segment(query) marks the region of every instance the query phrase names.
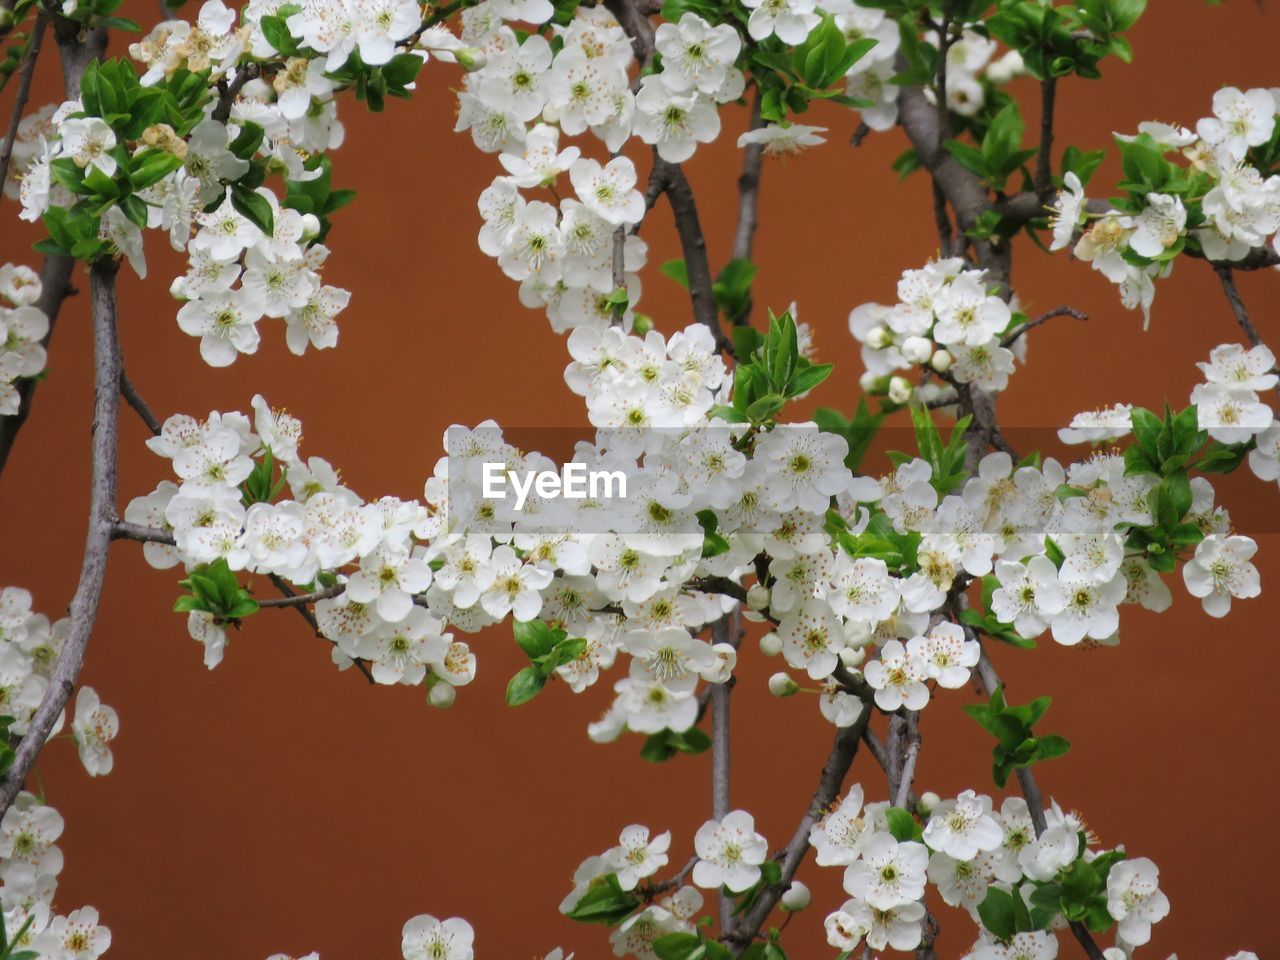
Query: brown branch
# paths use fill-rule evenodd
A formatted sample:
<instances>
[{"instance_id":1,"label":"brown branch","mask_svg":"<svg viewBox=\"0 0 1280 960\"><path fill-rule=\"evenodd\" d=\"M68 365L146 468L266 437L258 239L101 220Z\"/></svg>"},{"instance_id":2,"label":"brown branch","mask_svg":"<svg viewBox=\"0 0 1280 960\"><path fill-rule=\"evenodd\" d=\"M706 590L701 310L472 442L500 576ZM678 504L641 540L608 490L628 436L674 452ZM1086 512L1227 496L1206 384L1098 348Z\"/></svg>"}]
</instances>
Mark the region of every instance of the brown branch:
<instances>
[{"instance_id":1,"label":"brown branch","mask_svg":"<svg viewBox=\"0 0 1280 960\"><path fill-rule=\"evenodd\" d=\"M642 70L650 64L655 52L654 28L647 14L631 0L603 0L603 4L616 19L630 38L635 56Z\"/></svg>"},{"instance_id":2,"label":"brown branch","mask_svg":"<svg viewBox=\"0 0 1280 960\"><path fill-rule=\"evenodd\" d=\"M307 604L339 594L345 590L345 584L336 584L329 588L309 594L297 594L282 578L272 573L269 578L283 596L280 600L258 600L260 607L287 607L295 609L313 631L316 637L334 645L332 640L324 635L320 628L317 618ZM376 683L367 663L359 658L352 658L352 662L370 684Z\"/></svg>"},{"instance_id":3,"label":"brown branch","mask_svg":"<svg viewBox=\"0 0 1280 960\"><path fill-rule=\"evenodd\" d=\"M162 427L161 422L157 419L145 401L140 395L127 375L122 364L119 381L119 387L121 395L144 423L153 435L160 435Z\"/></svg>"},{"instance_id":4,"label":"brown branch","mask_svg":"<svg viewBox=\"0 0 1280 960\"><path fill-rule=\"evenodd\" d=\"M651 902L664 892L681 886L688 875L700 859L695 855L685 864L677 874L664 880L648 885L640 885L636 892L647 902Z\"/></svg>"},{"instance_id":5,"label":"brown branch","mask_svg":"<svg viewBox=\"0 0 1280 960\"><path fill-rule=\"evenodd\" d=\"M70 626L51 675L49 686L19 745L11 767L0 787L0 815L7 811L22 786L48 736L73 693L98 610L116 516L119 393L118 384L120 364L117 334L115 279L117 263L103 259L92 266L90 273L94 351L94 408L92 428L92 480L88 528L80 578L69 609Z\"/></svg>"},{"instance_id":6,"label":"brown branch","mask_svg":"<svg viewBox=\"0 0 1280 960\"><path fill-rule=\"evenodd\" d=\"M1052 168L1052 155L1054 131L1054 122L1057 78L1051 75L1041 82L1041 141L1039 146L1034 182L1037 193L1042 200L1053 193Z\"/></svg>"},{"instance_id":7,"label":"brown branch","mask_svg":"<svg viewBox=\"0 0 1280 960\"><path fill-rule=\"evenodd\" d=\"M744 158L742 171L738 179L738 207L732 254L733 259L751 260L754 236L758 227L758 207L763 155L763 144L749 143L744 149ZM764 126L761 114L761 95L758 87L753 98L748 131L754 131ZM735 323L744 323L745 319L733 318Z\"/></svg>"},{"instance_id":8,"label":"brown branch","mask_svg":"<svg viewBox=\"0 0 1280 960\"><path fill-rule=\"evenodd\" d=\"M0 148L0 188L5 183L23 112L28 102L37 59L40 52L48 20L46 12L41 8L37 16L33 34L29 40L27 48L20 70L19 83L10 121L3 144Z\"/></svg>"},{"instance_id":9,"label":"brown branch","mask_svg":"<svg viewBox=\"0 0 1280 960\"><path fill-rule=\"evenodd\" d=\"M1235 282L1232 267L1216 264L1213 268L1219 279L1224 292L1237 322L1253 346L1262 345L1263 341L1253 324Z\"/></svg>"},{"instance_id":10,"label":"brown branch","mask_svg":"<svg viewBox=\"0 0 1280 960\"><path fill-rule=\"evenodd\" d=\"M1003 347L1009 347L1028 331L1054 318L1062 316L1069 316L1080 321L1087 321L1090 317L1082 311L1062 304L1022 324L1003 338L999 344Z\"/></svg>"},{"instance_id":11,"label":"brown branch","mask_svg":"<svg viewBox=\"0 0 1280 960\"><path fill-rule=\"evenodd\" d=\"M781 858L781 875L778 883L764 886L755 903L732 931L722 934L721 939L732 945L735 955L741 955L758 934L783 893L788 887L809 848L809 832L839 795L871 714L870 704L864 703L864 708L858 719L850 726L839 730L808 807Z\"/></svg>"},{"instance_id":12,"label":"brown branch","mask_svg":"<svg viewBox=\"0 0 1280 960\"><path fill-rule=\"evenodd\" d=\"M729 682L710 685L709 701L711 714L712 818L719 821L730 812L730 697L733 685L731 677ZM718 895L718 913L721 932L728 930L732 922L734 901L723 888ZM713 643L732 642L732 614L726 614L712 624Z\"/></svg>"},{"instance_id":13,"label":"brown branch","mask_svg":"<svg viewBox=\"0 0 1280 960\"><path fill-rule=\"evenodd\" d=\"M158 543L172 546L176 545L175 537L171 530L153 527L118 520L112 525L111 536L112 540L126 540L145 543Z\"/></svg>"},{"instance_id":14,"label":"brown branch","mask_svg":"<svg viewBox=\"0 0 1280 960\"><path fill-rule=\"evenodd\" d=\"M652 177L657 179L670 204L680 240L688 278L690 299L695 322L705 325L711 332L719 349L732 357L732 345L721 329L713 293L713 283L705 241L692 189L680 165L667 162L658 155L655 147Z\"/></svg>"}]
</instances>

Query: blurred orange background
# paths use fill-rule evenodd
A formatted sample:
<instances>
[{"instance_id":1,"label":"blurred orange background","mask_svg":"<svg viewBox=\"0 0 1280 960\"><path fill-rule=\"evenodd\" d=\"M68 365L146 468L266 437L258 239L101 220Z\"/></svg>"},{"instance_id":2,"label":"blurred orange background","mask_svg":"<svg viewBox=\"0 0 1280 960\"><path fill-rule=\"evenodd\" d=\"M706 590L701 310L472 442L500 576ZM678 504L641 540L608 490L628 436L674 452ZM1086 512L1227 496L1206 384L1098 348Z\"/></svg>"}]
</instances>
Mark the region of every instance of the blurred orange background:
<instances>
[{"instance_id":1,"label":"blurred orange background","mask_svg":"<svg viewBox=\"0 0 1280 960\"><path fill-rule=\"evenodd\" d=\"M522 659L505 626L478 637L479 677L447 712L428 708L419 689L375 687L331 667L328 648L285 610L252 617L211 673L172 606L176 576L148 569L136 544L114 545L103 607L82 678L122 715L115 773L91 782L67 741L52 743L39 766L50 800L67 818L59 908L95 904L114 933L113 956L238 959L319 950L323 958L398 958L400 925L417 913L466 917L476 926L478 956L540 957L557 944L586 957L609 955L605 929L577 926L556 913L577 862L608 847L629 822L674 832L672 866L683 863L710 803L708 756L651 766L639 759L640 737L595 746L584 732L609 701L609 681L576 698L561 684L512 712L501 693ZM562 385L565 346L476 246L476 197L501 168L453 129L455 68L434 62L423 69L416 98L375 116L345 99L346 145L334 155L334 185L358 189L356 204L337 214L326 281L353 290L338 349L297 358L285 351L282 323L263 320L263 349L226 370L211 370L176 324L166 288L181 260L150 236L151 283L122 270L121 332L128 373L159 415L245 409L256 391L304 420L304 453L328 457L363 496L419 497L449 423L586 426L583 404ZM1272 868L1280 854L1276 814L1275 606L1269 586L1280 573L1274 491L1246 475L1224 482L1222 497L1259 541L1265 595L1212 622L1174 581L1175 607L1162 618L1126 607L1118 649L993 650L1014 702L1052 693L1046 727L1071 739L1072 753L1037 769L1045 795L1082 812L1100 841L1155 860L1174 909L1143 955L1212 958L1277 946ZM906 144L897 130L847 146L856 118L837 109L815 111L830 140L798 160L765 163L758 245L757 317L794 301L836 374L811 402L852 412L861 366L845 320L855 304L893 300L896 276L937 251L925 178L898 184L888 165ZM1077 411L1117 401L1183 405L1211 346L1242 339L1210 269L1186 260L1159 287L1150 331L1089 266L1018 243L1013 281L1029 314L1065 303L1089 312L1088 324L1056 319L1032 335L1029 360L999 402L1007 427L1056 427ZM1215 89L1275 84L1276 9L1240 0L1212 9L1200 0L1160 0L1133 31L1134 65L1108 61L1101 82L1069 82L1059 90L1059 146L1111 147L1110 135L1151 119L1189 123L1208 113ZM29 587L39 610L58 617L74 592L86 519L91 376L86 294L67 304L50 348L49 374L0 484L0 583ZM778 666L747 643L733 704L733 804L750 809L774 846L783 845L806 806L833 736L809 697L772 701L764 681ZM988 737L958 709L976 695L958 690L926 711L918 786L948 796L970 785L990 793ZM728 108L724 136L688 163L715 269L729 257L742 110ZM655 265L679 254L665 201L643 228L652 250L641 307L668 333L691 321L684 295ZM791 957L827 956L820 921L843 900L838 874L806 863L799 876L815 888L814 906L787 928ZM121 506L169 476L167 464L144 449L145 429L127 409L122 414ZM1270 272L1240 279L1263 337L1278 341L1276 276ZM41 236L1 204L0 259L39 264L28 246ZM960 957L975 936L969 919L944 909L939 956ZM863 754L851 772L873 799L884 795L881 771ZM53 56L43 62L33 106L58 97ZM1092 192L1103 194L1118 172L1113 148ZM1065 937L1062 956L1080 955Z\"/></svg>"}]
</instances>

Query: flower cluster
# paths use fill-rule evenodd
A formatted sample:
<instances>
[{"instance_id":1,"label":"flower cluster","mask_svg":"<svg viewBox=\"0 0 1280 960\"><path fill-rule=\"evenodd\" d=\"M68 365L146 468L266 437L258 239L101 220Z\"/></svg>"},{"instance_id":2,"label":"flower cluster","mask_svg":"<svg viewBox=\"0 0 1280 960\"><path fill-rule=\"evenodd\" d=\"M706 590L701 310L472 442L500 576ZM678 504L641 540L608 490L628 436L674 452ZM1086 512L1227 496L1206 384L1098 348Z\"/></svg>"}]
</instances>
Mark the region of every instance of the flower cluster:
<instances>
[{"instance_id":1,"label":"flower cluster","mask_svg":"<svg viewBox=\"0 0 1280 960\"><path fill-rule=\"evenodd\" d=\"M0 265L0 300L9 303L8 307L0 305L0 416L17 415L20 404L16 381L21 378L35 377L44 370L46 361L44 340L49 330L49 320L36 305L41 295L42 286L38 275L27 266L8 264Z\"/></svg>"},{"instance_id":2,"label":"flower cluster","mask_svg":"<svg viewBox=\"0 0 1280 960\"><path fill-rule=\"evenodd\" d=\"M1194 130L1157 122L1140 123L1136 136L1119 136L1130 191L1138 191L1121 207L1092 213L1079 175L1068 171L1050 217L1053 236L1050 249L1062 249L1074 243L1074 254L1119 287L1122 302L1127 309L1141 309L1147 323L1155 293L1154 281L1169 274L1176 256L1185 249L1215 262L1230 264L1267 245L1280 253L1280 175L1263 176L1255 152L1273 140L1280 100L1275 91L1259 88L1243 91L1228 86L1213 95L1213 115L1198 121ZM1173 152L1187 161L1185 168L1165 158ZM1077 231L1087 223L1087 229L1076 239Z\"/></svg>"},{"instance_id":3,"label":"flower cluster","mask_svg":"<svg viewBox=\"0 0 1280 960\"><path fill-rule=\"evenodd\" d=\"M898 303L892 306L870 303L857 307L849 316L850 333L862 344L862 357L866 370L862 386L869 392L887 393L894 403L906 403L915 390L911 382L896 373L921 367L937 375L987 391L1004 390L1014 367L1014 353L1004 342L1017 321L1008 303L992 292L983 270L974 269L959 257L930 262L924 268L905 271L898 285Z\"/></svg>"}]
</instances>

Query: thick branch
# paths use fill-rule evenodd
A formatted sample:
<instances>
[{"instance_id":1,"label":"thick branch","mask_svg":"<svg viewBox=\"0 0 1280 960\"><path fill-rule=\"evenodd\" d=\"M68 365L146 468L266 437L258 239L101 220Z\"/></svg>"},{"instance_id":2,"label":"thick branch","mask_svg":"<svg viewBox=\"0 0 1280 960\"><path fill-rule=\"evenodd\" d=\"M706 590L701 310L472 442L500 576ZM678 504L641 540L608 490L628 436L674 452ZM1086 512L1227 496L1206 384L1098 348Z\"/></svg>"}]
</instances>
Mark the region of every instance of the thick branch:
<instances>
[{"instance_id":1,"label":"thick branch","mask_svg":"<svg viewBox=\"0 0 1280 960\"><path fill-rule=\"evenodd\" d=\"M73 693L98 610L116 518L119 389L118 385L120 366L116 324L115 263L104 259L93 266L90 271L95 366L94 409L92 429L92 481L88 529L80 579L70 606L70 626L51 675L47 691L19 745L11 768L0 787L0 815L7 811L20 789L53 727Z\"/></svg>"},{"instance_id":2,"label":"thick branch","mask_svg":"<svg viewBox=\"0 0 1280 960\"><path fill-rule=\"evenodd\" d=\"M1057 77L1049 76L1041 84L1041 139L1037 156L1037 162L1034 183L1038 194L1042 199L1053 192L1052 173L1052 157Z\"/></svg>"},{"instance_id":3,"label":"thick branch","mask_svg":"<svg viewBox=\"0 0 1280 960\"><path fill-rule=\"evenodd\" d=\"M648 16L631 0L604 0L604 5L620 24L631 40L634 53L643 70L653 58L655 47L654 28Z\"/></svg>"},{"instance_id":4,"label":"thick branch","mask_svg":"<svg viewBox=\"0 0 1280 960\"><path fill-rule=\"evenodd\" d=\"M758 205L763 155L763 144L749 143L744 149L743 168L738 180L738 208L732 255L734 259L751 259L754 237L758 224ZM761 115L761 96L758 87L753 98L748 131L755 131L763 126ZM734 317L734 323L745 323L745 318Z\"/></svg>"},{"instance_id":5,"label":"thick branch","mask_svg":"<svg viewBox=\"0 0 1280 960\"><path fill-rule=\"evenodd\" d=\"M172 531L160 528L146 526L123 521L117 521L112 525L111 538L146 543L158 543L173 546L176 542Z\"/></svg>"},{"instance_id":6,"label":"thick branch","mask_svg":"<svg viewBox=\"0 0 1280 960\"><path fill-rule=\"evenodd\" d=\"M719 821L730 812L730 763L731 751L730 728L730 697L733 684L731 680L725 683L711 684L709 698L711 716L712 818ZM724 931L728 929L732 921L734 901L726 892L721 890L718 899L720 929ZM729 643L732 632L731 615L724 615L712 625L713 643Z\"/></svg>"}]
</instances>

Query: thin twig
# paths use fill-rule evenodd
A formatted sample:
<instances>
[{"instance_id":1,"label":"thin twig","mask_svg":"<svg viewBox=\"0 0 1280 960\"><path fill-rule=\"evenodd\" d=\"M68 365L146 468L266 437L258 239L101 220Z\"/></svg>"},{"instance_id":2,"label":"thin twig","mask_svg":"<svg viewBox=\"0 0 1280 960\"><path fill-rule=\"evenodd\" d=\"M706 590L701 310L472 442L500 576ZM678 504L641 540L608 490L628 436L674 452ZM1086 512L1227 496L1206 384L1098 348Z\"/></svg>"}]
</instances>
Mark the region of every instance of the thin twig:
<instances>
[{"instance_id":1,"label":"thin twig","mask_svg":"<svg viewBox=\"0 0 1280 960\"><path fill-rule=\"evenodd\" d=\"M1028 331L1054 318L1062 316L1069 316L1080 321L1087 321L1089 318L1087 313L1071 307L1063 305L1054 308L1026 322L1008 334L999 344L1003 347L1009 347Z\"/></svg>"},{"instance_id":2,"label":"thin twig","mask_svg":"<svg viewBox=\"0 0 1280 960\"><path fill-rule=\"evenodd\" d=\"M296 610L313 631L316 637L332 644L332 640L323 634L315 615L309 607L309 603L338 595L345 589L345 584L337 584L325 590L309 594L296 594L284 579L272 573L269 578L283 596L280 600L259 600L259 605L263 607L288 607ZM371 685L376 682L365 661L358 658L351 658L354 665Z\"/></svg>"},{"instance_id":3,"label":"thin twig","mask_svg":"<svg viewBox=\"0 0 1280 960\"><path fill-rule=\"evenodd\" d=\"M33 34L29 40L27 50L20 71L19 81L13 111L3 144L0 148L0 187L5 183L23 112L28 102L37 59L41 49L48 20L46 12L41 8L37 16Z\"/></svg>"},{"instance_id":4,"label":"thin twig","mask_svg":"<svg viewBox=\"0 0 1280 960\"><path fill-rule=\"evenodd\" d=\"M161 422L157 419L146 402L139 394L122 366L119 381L119 386L121 394L128 404L138 415L153 435L160 435L162 427Z\"/></svg>"},{"instance_id":5,"label":"thin twig","mask_svg":"<svg viewBox=\"0 0 1280 960\"><path fill-rule=\"evenodd\" d=\"M778 883L765 886L752 907L741 919L733 931L722 935L722 939L731 944L735 955L741 955L759 932L783 893L789 886L809 847L809 832L839 795L872 711L866 704L858 719L850 726L839 730L820 777L818 785L807 808L781 858L781 875Z\"/></svg>"},{"instance_id":6,"label":"thin twig","mask_svg":"<svg viewBox=\"0 0 1280 960\"><path fill-rule=\"evenodd\" d=\"M126 540L145 543L157 543L172 546L176 544L174 533L170 530L142 525L118 520L112 525L111 536L112 540Z\"/></svg>"},{"instance_id":7,"label":"thin twig","mask_svg":"<svg viewBox=\"0 0 1280 960\"><path fill-rule=\"evenodd\" d=\"M1262 339L1251 321L1246 307L1235 283L1232 267L1215 264L1214 268L1237 322L1253 346L1257 346L1263 343Z\"/></svg>"}]
</instances>

